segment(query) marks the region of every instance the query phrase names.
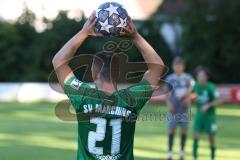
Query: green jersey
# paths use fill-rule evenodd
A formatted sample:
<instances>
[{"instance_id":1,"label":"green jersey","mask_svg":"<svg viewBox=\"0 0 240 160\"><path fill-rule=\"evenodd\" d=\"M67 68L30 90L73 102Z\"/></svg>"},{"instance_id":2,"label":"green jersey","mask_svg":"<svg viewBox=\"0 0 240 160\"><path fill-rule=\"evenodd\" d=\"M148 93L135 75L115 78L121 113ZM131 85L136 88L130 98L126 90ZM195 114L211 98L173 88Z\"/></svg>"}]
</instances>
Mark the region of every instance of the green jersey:
<instances>
[{"instance_id":1,"label":"green jersey","mask_svg":"<svg viewBox=\"0 0 240 160\"><path fill-rule=\"evenodd\" d=\"M218 99L220 98L220 94L218 93L214 84L210 82L208 82L205 86L201 86L198 81L193 88L193 92L197 94L197 99L196 104L197 108L197 112L200 112L202 106L216 99ZM207 113L212 114L210 113L215 113L215 107L212 106L207 112Z\"/></svg>"},{"instance_id":2,"label":"green jersey","mask_svg":"<svg viewBox=\"0 0 240 160\"><path fill-rule=\"evenodd\" d=\"M201 109L202 106L212 101L220 98L220 94L216 91L216 88L214 84L210 82L208 82L205 86L201 86L198 81L193 88L193 92L197 94L196 107L197 105L196 114L194 120L194 130L195 132L199 132L204 131L208 133L215 133L217 129L216 121L215 108L213 105L212 107L205 112L202 112Z\"/></svg>"},{"instance_id":3,"label":"green jersey","mask_svg":"<svg viewBox=\"0 0 240 160\"><path fill-rule=\"evenodd\" d=\"M68 96L76 112L78 121L78 145L77 160L125 160L134 159L133 154L133 149L135 126L137 116L144 105L150 99L152 92L152 88L148 81L143 80L138 84L125 89L114 92L110 95L91 87L87 84L80 81L74 77L71 77L66 83L64 87L64 91Z\"/></svg>"}]
</instances>

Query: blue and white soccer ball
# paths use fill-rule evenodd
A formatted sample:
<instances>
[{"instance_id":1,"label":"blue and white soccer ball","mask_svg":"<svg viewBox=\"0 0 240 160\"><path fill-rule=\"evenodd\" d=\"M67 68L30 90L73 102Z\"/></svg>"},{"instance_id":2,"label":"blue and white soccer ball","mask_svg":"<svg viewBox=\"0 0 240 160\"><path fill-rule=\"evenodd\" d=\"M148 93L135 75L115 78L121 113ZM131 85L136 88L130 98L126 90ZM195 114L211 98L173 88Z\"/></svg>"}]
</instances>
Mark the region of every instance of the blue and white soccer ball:
<instances>
[{"instance_id":1,"label":"blue and white soccer ball","mask_svg":"<svg viewBox=\"0 0 240 160\"><path fill-rule=\"evenodd\" d=\"M95 32L100 33L106 36L112 35L113 36L119 36L120 32L122 29L122 28L126 27L129 19L128 14L126 10L121 4L114 2L107 2L102 4L97 8L96 15L97 20L95 28Z\"/></svg>"}]
</instances>

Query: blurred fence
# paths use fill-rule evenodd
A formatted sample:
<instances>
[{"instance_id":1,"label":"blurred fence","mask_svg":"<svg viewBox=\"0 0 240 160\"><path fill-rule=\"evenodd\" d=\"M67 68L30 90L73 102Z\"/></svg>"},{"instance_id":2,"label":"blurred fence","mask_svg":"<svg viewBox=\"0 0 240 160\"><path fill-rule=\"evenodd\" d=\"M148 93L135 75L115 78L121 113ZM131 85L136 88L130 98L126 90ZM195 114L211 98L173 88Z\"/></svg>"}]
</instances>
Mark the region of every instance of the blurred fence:
<instances>
[{"instance_id":1,"label":"blurred fence","mask_svg":"<svg viewBox=\"0 0 240 160\"><path fill-rule=\"evenodd\" d=\"M67 99L67 96L63 94L59 93L55 91L50 87L48 83L0 83L0 102L10 102L14 101L19 102L34 102L41 101L54 102L58 102L64 99ZM220 93L224 102L227 103L240 103L240 85L219 85L218 84L217 89ZM165 99L165 95L162 96L152 97L150 102L155 103L164 103ZM120 87L118 88L125 88L127 85L122 84L118 86Z\"/></svg>"}]
</instances>

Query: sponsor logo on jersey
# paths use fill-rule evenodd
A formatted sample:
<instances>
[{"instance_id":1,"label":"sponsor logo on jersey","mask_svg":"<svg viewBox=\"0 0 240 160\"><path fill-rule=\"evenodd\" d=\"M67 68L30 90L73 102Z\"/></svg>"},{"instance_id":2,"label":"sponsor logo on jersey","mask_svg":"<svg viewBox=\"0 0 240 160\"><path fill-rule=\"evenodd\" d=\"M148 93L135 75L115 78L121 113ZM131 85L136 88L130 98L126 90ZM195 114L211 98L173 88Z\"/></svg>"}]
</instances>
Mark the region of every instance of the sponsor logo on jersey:
<instances>
[{"instance_id":1,"label":"sponsor logo on jersey","mask_svg":"<svg viewBox=\"0 0 240 160\"><path fill-rule=\"evenodd\" d=\"M70 86L74 89L78 90L80 86L81 86L83 82L82 82L77 79L75 79L71 82Z\"/></svg>"},{"instance_id":2,"label":"sponsor logo on jersey","mask_svg":"<svg viewBox=\"0 0 240 160\"><path fill-rule=\"evenodd\" d=\"M100 160L117 160L122 156L119 154L117 155L96 155L96 157Z\"/></svg>"},{"instance_id":3,"label":"sponsor logo on jersey","mask_svg":"<svg viewBox=\"0 0 240 160\"><path fill-rule=\"evenodd\" d=\"M93 111L97 113L101 113L113 115L127 117L131 115L129 114L133 113L129 110L123 107L115 106L111 106L99 104L97 104L94 106L91 104L85 104L84 106L83 104L84 113L92 113Z\"/></svg>"}]
</instances>

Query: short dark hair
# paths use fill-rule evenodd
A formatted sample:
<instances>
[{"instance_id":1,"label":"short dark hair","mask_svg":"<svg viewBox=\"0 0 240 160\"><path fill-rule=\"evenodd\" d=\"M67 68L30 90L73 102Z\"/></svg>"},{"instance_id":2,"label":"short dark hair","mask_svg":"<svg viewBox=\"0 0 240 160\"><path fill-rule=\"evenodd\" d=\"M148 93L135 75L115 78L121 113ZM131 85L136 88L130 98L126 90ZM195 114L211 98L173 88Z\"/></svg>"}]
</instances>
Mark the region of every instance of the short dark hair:
<instances>
[{"instance_id":1,"label":"short dark hair","mask_svg":"<svg viewBox=\"0 0 240 160\"><path fill-rule=\"evenodd\" d=\"M210 76L210 72L209 71L206 67L202 66L198 66L197 68L196 66L195 73L196 77L200 72L204 72L208 77Z\"/></svg>"},{"instance_id":2,"label":"short dark hair","mask_svg":"<svg viewBox=\"0 0 240 160\"><path fill-rule=\"evenodd\" d=\"M184 62L183 58L178 56L179 57L175 57L172 64L174 65L178 64L182 64L185 65L185 60Z\"/></svg>"},{"instance_id":3,"label":"short dark hair","mask_svg":"<svg viewBox=\"0 0 240 160\"><path fill-rule=\"evenodd\" d=\"M117 82L119 74L119 56L116 54L112 52L107 52L103 51L101 52L100 52L95 55L94 56L93 60L92 65L94 72L100 75L100 79L101 79L108 82Z\"/></svg>"}]
</instances>

